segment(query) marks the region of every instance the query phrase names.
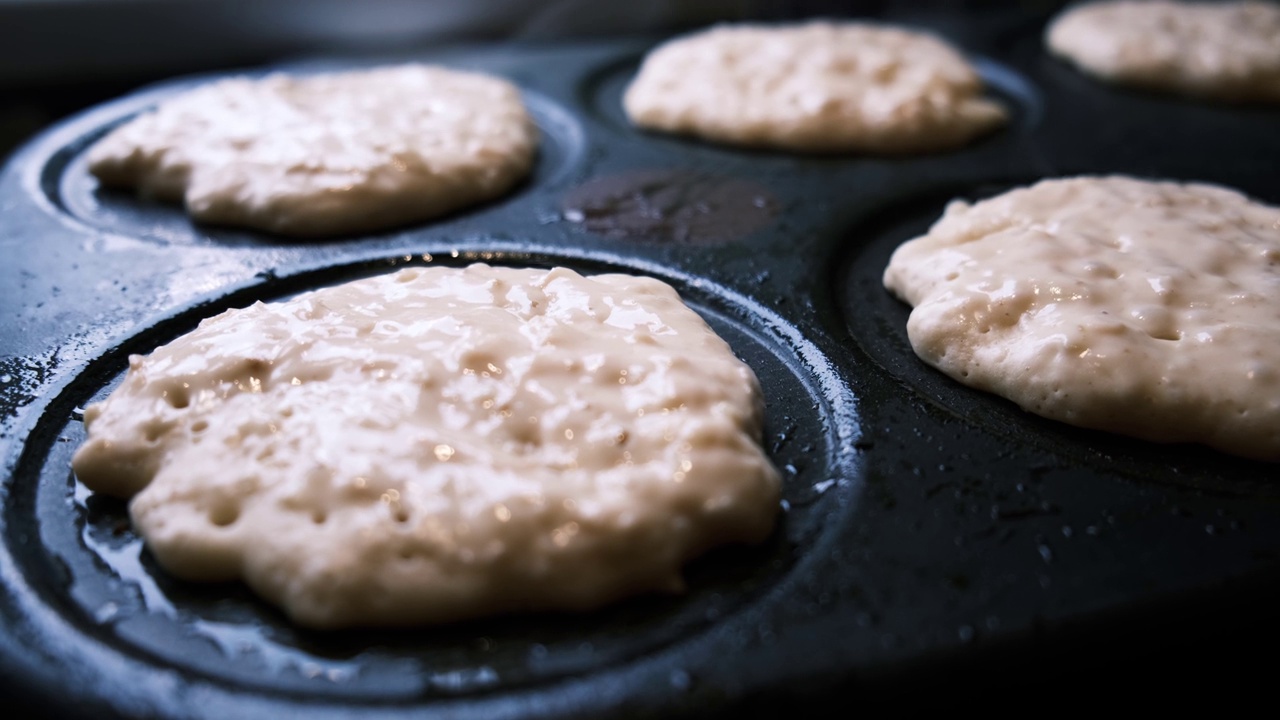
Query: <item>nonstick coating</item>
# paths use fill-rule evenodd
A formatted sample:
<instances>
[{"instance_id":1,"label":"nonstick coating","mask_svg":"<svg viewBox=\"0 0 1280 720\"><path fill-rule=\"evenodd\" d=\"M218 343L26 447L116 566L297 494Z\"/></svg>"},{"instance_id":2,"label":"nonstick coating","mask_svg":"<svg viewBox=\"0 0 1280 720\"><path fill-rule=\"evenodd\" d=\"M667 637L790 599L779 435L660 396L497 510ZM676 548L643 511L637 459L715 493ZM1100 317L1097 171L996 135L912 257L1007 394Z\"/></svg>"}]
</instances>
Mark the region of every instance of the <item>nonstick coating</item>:
<instances>
[{"instance_id":1,"label":"nonstick coating","mask_svg":"<svg viewBox=\"0 0 1280 720\"><path fill-rule=\"evenodd\" d=\"M1276 466L1229 457L1200 447L1159 445L1063 426L953 382L915 359L904 333L908 309L885 292L879 279L893 247L926 229L952 197L980 198L1051 175L1109 173L1226 183L1271 203L1279 202L1280 112L1264 108L1202 104L1104 87L1041 53L1042 18L1007 14L915 16L968 51L1014 118L1009 128L955 152L907 158L811 157L736 149L635 132L620 113L619 97L650 42L483 48L375 61L425 60L501 74L520 83L545 139L534 177L509 197L435 222L378 234L313 243L191 224L180 210L98 188L85 169L84 149L108 129L204 77L152 88L84 113L48 131L14 156L0 178L0 339L0 445L6 468L0 503L0 688L23 711L53 716L279 717L285 715L382 717L430 710L460 718L814 714L829 704L891 699L904 708L944 702L918 688L970 697L1016 688L1065 689L1090 668L1117 673L1133 663L1206 672L1224 663L1202 652L1233 652L1277 635L1271 609L1280 598L1280 475ZM130 353L145 353L219 311L407 265L479 262L649 274L672 283L761 377L767 400L766 447L785 478L780 531L764 547L720 549L689 567L686 596L640 598L591 614L508 617L416 630L322 634L297 629L239 585L189 585L158 571L130 528L125 504L89 495L70 474L69 457L84 436L79 410L118 383ZM283 69L306 73L376 64L369 60L324 60Z\"/></svg>"}]
</instances>

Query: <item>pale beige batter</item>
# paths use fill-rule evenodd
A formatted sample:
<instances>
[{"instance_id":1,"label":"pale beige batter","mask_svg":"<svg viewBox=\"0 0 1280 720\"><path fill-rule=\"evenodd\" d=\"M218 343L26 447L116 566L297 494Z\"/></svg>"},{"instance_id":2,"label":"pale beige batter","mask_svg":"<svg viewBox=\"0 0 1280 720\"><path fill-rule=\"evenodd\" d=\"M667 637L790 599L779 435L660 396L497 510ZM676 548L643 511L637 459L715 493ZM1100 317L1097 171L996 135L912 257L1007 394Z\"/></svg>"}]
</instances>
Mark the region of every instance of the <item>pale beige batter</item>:
<instances>
[{"instance_id":1,"label":"pale beige batter","mask_svg":"<svg viewBox=\"0 0 1280 720\"><path fill-rule=\"evenodd\" d=\"M217 581L240 578L302 625L326 628L442 622L506 611L595 608L633 593L680 590L682 564L716 545L761 541L771 532L778 509L779 477L760 447L763 400L755 375L669 286L651 278L472 265L465 269L411 269L304 294L292 300L225 312L148 356L133 356L123 385L84 413L89 436L72 461L77 477L92 490L128 498L134 524L161 565L183 579Z\"/></svg>"},{"instance_id":2,"label":"pale beige batter","mask_svg":"<svg viewBox=\"0 0 1280 720\"><path fill-rule=\"evenodd\" d=\"M144 195L184 204L192 217L209 223L249 227L292 236L324 236L377 230L428 219L504 194L529 173L536 152L537 132L514 85L495 77L422 65L409 65L302 77L276 74L259 79L235 78L212 83L171 99L111 132L89 150L89 169L106 186L137 188Z\"/></svg>"},{"instance_id":3,"label":"pale beige batter","mask_svg":"<svg viewBox=\"0 0 1280 720\"><path fill-rule=\"evenodd\" d=\"M1280 101L1280 5L1270 2L1176 2L1169 0L1116 0L1085 4L1070 8L1052 22L1045 35L1049 49L1089 73L1108 81L1194 96L1239 101Z\"/></svg>"},{"instance_id":4,"label":"pale beige batter","mask_svg":"<svg viewBox=\"0 0 1280 720\"><path fill-rule=\"evenodd\" d=\"M717 142L809 152L862 151L876 153L924 152L956 147L1005 123L1008 116L1000 105L982 97L983 82L962 55L945 42L926 33L856 22L813 22L797 25L729 25L673 40L651 51L624 97L625 110L633 123L642 128L693 135Z\"/></svg>"},{"instance_id":5,"label":"pale beige batter","mask_svg":"<svg viewBox=\"0 0 1280 720\"><path fill-rule=\"evenodd\" d=\"M1208 185L1145 181L1116 176L1049 180L972 205L954 202L927 233L896 250L883 277L887 289L914 307L907 325L910 341L919 357L962 383L1006 397L1030 411L1060 421L1161 442L1196 442L1250 458L1280 462L1280 209L1255 202L1234 191Z\"/></svg>"}]
</instances>

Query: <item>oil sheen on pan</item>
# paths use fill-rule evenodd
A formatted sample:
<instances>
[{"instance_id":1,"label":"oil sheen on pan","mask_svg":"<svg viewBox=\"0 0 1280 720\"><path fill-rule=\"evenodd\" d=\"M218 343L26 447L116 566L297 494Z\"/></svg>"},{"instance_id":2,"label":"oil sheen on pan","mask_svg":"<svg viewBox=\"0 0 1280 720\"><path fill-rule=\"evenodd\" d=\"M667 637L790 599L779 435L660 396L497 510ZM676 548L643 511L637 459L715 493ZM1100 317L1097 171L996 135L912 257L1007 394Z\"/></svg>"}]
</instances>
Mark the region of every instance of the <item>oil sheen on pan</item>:
<instances>
[{"instance_id":1,"label":"oil sheen on pan","mask_svg":"<svg viewBox=\"0 0 1280 720\"><path fill-rule=\"evenodd\" d=\"M566 193L561 204L563 217L592 233L614 239L681 244L717 244L739 240L765 228L779 212L779 203L766 187L747 179L722 176L689 169L634 170L595 178Z\"/></svg>"}]
</instances>

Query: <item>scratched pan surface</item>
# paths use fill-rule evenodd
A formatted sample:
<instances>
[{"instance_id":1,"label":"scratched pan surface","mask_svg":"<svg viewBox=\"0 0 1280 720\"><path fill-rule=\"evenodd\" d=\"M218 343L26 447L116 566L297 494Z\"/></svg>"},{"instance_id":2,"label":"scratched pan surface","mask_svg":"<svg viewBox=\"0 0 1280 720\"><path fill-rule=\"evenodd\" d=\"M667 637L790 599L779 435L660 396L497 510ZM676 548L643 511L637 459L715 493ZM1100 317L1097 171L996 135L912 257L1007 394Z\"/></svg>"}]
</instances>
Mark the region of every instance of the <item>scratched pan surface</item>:
<instances>
[{"instance_id":1,"label":"scratched pan surface","mask_svg":"<svg viewBox=\"0 0 1280 720\"><path fill-rule=\"evenodd\" d=\"M1160 446L1057 425L950 381L916 360L904 336L907 308L885 294L879 278L893 247L925 229L952 197L980 198L1047 175L1106 172L1220 182L1277 203L1280 113L1259 108L1206 106L1101 87L1039 52L1040 18L1006 15L984 20L942 15L904 19L939 31L968 50L1014 119L1008 128L957 152L912 158L808 157L739 150L638 133L627 126L618 101L648 42L618 42L519 49L479 48L417 58L499 73L521 84L545 140L533 179L506 198L426 225L322 242L295 242L259 233L195 226L177 209L98 189L85 171L84 149L111 127L200 79L159 86L95 109L52 129L15 155L0 179L0 339L0 439L5 471L0 518L0 689L24 710L51 716L278 717L287 714L393 716L428 710L459 717L750 715L787 708L814 714L834 700L929 705L941 689L974 695L1015 687L1061 688L1085 666L1123 671L1129 662L1200 669L1276 629L1269 610L1280 597L1280 471L1190 446ZM589 614L517 616L418 630L324 634L300 631L238 585L199 586L176 582L157 569L129 527L125 504L89 495L72 477L68 459L84 435L77 411L118 384L129 353L150 351L220 311L402 266L477 262L645 273L671 282L761 376L768 404L765 445L785 477L780 529L763 547L722 549L691 565L685 596L641 598ZM372 61L325 61L288 67L294 72L352 68Z\"/></svg>"}]
</instances>

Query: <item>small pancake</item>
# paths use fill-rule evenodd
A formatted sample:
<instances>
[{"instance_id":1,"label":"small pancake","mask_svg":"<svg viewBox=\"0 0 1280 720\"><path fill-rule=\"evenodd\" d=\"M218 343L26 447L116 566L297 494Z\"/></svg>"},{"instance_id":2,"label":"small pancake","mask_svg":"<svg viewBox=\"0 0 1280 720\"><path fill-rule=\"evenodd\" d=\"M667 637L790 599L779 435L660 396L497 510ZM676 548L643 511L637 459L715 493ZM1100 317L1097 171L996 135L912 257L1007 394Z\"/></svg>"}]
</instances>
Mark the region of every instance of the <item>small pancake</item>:
<instances>
[{"instance_id":1,"label":"small pancake","mask_svg":"<svg viewBox=\"0 0 1280 720\"><path fill-rule=\"evenodd\" d=\"M512 83L489 76L419 64L343 73L297 76L275 74L259 79L235 78L215 82L171 99L111 132L89 150L89 169L105 186L137 189L142 195L185 205L192 218L214 224L247 227L301 238L373 231L425 220L504 194L529 173L537 147L537 131Z\"/></svg>"},{"instance_id":2,"label":"small pancake","mask_svg":"<svg viewBox=\"0 0 1280 720\"><path fill-rule=\"evenodd\" d=\"M1045 36L1048 49L1088 73L1108 82L1197 97L1230 101L1280 103L1280 5L1268 2L1176 2L1169 0L1121 0L1086 4L1068 9L1051 23Z\"/></svg>"},{"instance_id":3,"label":"small pancake","mask_svg":"<svg viewBox=\"0 0 1280 720\"><path fill-rule=\"evenodd\" d=\"M93 491L131 498L129 514L159 564L178 577L204 581L242 580L302 625L326 628L447 622L512 610L590 610L636 593L679 590L683 563L717 545L761 542L771 533L778 510L780 479L760 446L764 402L756 376L669 286L655 279L616 274L585 277L569 271L476 266L416 268L310 292L287 301L227 311L146 357L133 356L123 385L84 413L88 437L72 460L77 477Z\"/></svg>"},{"instance_id":4,"label":"small pancake","mask_svg":"<svg viewBox=\"0 0 1280 720\"><path fill-rule=\"evenodd\" d=\"M906 242L894 254L883 277L887 289L914 307L906 329L918 356L961 383L1006 397L1030 412L1068 423L1163 442L1195 442L1250 458L1280 462L1280 209L1258 203L1237 192L1209 185L1146 181L1116 176L1048 180L975 204L953 203L925 236Z\"/></svg>"},{"instance_id":5,"label":"small pancake","mask_svg":"<svg viewBox=\"0 0 1280 720\"><path fill-rule=\"evenodd\" d=\"M1000 105L982 97L983 82L963 56L944 41L922 32L855 22L814 22L797 25L748 25L722 26L671 41L651 51L623 99L630 120L639 127L743 146L810 152L912 153L953 149L1005 123L1008 115Z\"/></svg>"}]
</instances>

